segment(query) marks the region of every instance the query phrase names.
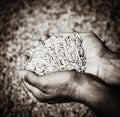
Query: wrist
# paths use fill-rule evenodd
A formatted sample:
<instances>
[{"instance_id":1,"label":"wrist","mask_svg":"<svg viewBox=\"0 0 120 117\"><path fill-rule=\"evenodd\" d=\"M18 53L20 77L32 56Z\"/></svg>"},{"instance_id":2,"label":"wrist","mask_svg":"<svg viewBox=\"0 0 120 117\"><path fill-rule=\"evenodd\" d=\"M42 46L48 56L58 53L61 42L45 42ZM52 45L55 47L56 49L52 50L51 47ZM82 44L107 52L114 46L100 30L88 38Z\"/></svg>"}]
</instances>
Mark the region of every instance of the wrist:
<instances>
[{"instance_id":1,"label":"wrist","mask_svg":"<svg viewBox=\"0 0 120 117\"><path fill-rule=\"evenodd\" d=\"M95 76L88 74L80 74L80 72L77 76L80 81L76 81L78 82L76 83L79 84L79 87L77 84L76 91L75 89L74 96L74 100L72 101L77 102L79 102L84 104L91 108L92 110L103 116L112 116L116 115L118 116L120 112L119 105L119 94L109 87L106 86L102 81L97 79Z\"/></svg>"},{"instance_id":2,"label":"wrist","mask_svg":"<svg viewBox=\"0 0 120 117\"><path fill-rule=\"evenodd\" d=\"M85 96L87 89L88 85L89 87L88 82L86 76L86 74L81 74L83 73L76 72L74 76L74 81L71 86L73 88L71 89L75 89L72 91L72 95L70 96L72 100L72 101L77 102L84 103L85 101Z\"/></svg>"},{"instance_id":3,"label":"wrist","mask_svg":"<svg viewBox=\"0 0 120 117\"><path fill-rule=\"evenodd\" d=\"M102 81L98 80L99 79L95 76L90 74L85 74L77 73L76 78L77 79L76 82L76 86L73 97L73 101L75 102L79 102L87 105L88 106L92 106L93 103L97 103L97 102L101 97L102 95L104 99L104 94L105 96L106 92L108 92L108 88L105 88L105 87Z\"/></svg>"}]
</instances>

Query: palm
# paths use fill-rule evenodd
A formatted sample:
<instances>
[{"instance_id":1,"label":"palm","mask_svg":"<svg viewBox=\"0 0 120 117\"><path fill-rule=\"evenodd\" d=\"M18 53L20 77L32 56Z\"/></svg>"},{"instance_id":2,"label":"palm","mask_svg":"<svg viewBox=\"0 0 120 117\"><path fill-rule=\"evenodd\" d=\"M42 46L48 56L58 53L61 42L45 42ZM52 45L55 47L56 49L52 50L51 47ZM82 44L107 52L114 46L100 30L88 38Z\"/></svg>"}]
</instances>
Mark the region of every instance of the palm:
<instances>
[{"instance_id":1,"label":"palm","mask_svg":"<svg viewBox=\"0 0 120 117\"><path fill-rule=\"evenodd\" d=\"M83 40L83 47L86 59L86 73L91 73L98 76L99 77L98 73L99 71L99 66L100 62L103 58L103 56L107 54L109 50L101 41L95 34L91 33L80 33L81 36Z\"/></svg>"},{"instance_id":2,"label":"palm","mask_svg":"<svg viewBox=\"0 0 120 117\"><path fill-rule=\"evenodd\" d=\"M95 75L99 77L98 73L99 69L99 65L101 60L105 54L106 54L110 51L99 38L98 36L97 36L93 33L80 33L82 32L78 33L81 37L82 41L82 46L85 54L86 60L86 71L84 72L89 73L90 73ZM62 33L58 35L60 36L69 37L67 36L72 35L75 33Z\"/></svg>"}]
</instances>

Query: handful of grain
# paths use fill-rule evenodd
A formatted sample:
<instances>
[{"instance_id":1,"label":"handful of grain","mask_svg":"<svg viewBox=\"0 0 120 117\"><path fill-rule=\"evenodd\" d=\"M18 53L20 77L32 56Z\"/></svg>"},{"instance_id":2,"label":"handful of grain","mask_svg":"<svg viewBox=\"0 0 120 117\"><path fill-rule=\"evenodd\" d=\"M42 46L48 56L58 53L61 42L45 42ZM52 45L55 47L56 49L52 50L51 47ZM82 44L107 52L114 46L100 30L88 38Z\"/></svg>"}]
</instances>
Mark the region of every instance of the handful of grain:
<instances>
[{"instance_id":1,"label":"handful of grain","mask_svg":"<svg viewBox=\"0 0 120 117\"><path fill-rule=\"evenodd\" d=\"M83 72L85 71L85 67L86 61L84 54L84 51L82 47L82 40L80 35L78 34L80 33L65 33L65 34L54 36L52 36L46 40L37 47L36 48L31 50L24 55L27 57L29 57L29 59L24 63L23 68L25 70L29 70L33 72L34 72L39 75L43 75L47 74L51 72L67 70L73 70L73 69L78 71L79 72Z\"/></svg>"}]
</instances>

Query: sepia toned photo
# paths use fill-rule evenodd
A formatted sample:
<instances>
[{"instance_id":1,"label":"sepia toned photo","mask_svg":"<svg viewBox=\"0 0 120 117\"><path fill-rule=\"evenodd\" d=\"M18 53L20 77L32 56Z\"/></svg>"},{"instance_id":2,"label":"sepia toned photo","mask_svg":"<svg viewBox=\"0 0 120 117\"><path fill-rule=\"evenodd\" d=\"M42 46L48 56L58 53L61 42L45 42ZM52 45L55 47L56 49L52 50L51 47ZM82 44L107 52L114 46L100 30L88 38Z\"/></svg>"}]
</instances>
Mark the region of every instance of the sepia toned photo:
<instances>
[{"instance_id":1,"label":"sepia toned photo","mask_svg":"<svg viewBox=\"0 0 120 117\"><path fill-rule=\"evenodd\" d=\"M120 0L0 0L0 117L120 117L120 27Z\"/></svg>"}]
</instances>

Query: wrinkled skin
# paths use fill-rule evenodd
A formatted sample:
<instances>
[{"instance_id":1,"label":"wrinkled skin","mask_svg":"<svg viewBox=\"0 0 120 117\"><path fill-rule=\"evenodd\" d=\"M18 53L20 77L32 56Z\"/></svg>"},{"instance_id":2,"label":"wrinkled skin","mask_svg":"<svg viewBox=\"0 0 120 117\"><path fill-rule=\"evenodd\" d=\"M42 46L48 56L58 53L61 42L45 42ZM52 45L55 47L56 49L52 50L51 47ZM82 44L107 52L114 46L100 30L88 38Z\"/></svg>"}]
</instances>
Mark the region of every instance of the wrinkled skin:
<instances>
[{"instance_id":1,"label":"wrinkled skin","mask_svg":"<svg viewBox=\"0 0 120 117\"><path fill-rule=\"evenodd\" d=\"M45 76L39 76L29 71L21 71L24 72L23 82L26 87L40 102L57 103L63 103L72 101L77 102L83 103L87 105L92 109L103 116L120 116L120 111L119 107L120 103L119 98L120 100L120 93L118 89L119 89L120 85L120 73L119 75L120 67L120 55L117 53L113 52L105 46L99 38L93 33L79 33L83 40L82 44L85 53L86 59L86 73L79 73L75 71L65 71L61 72L51 73ZM62 35L67 36L67 33L63 33L59 35Z\"/></svg>"}]
</instances>

